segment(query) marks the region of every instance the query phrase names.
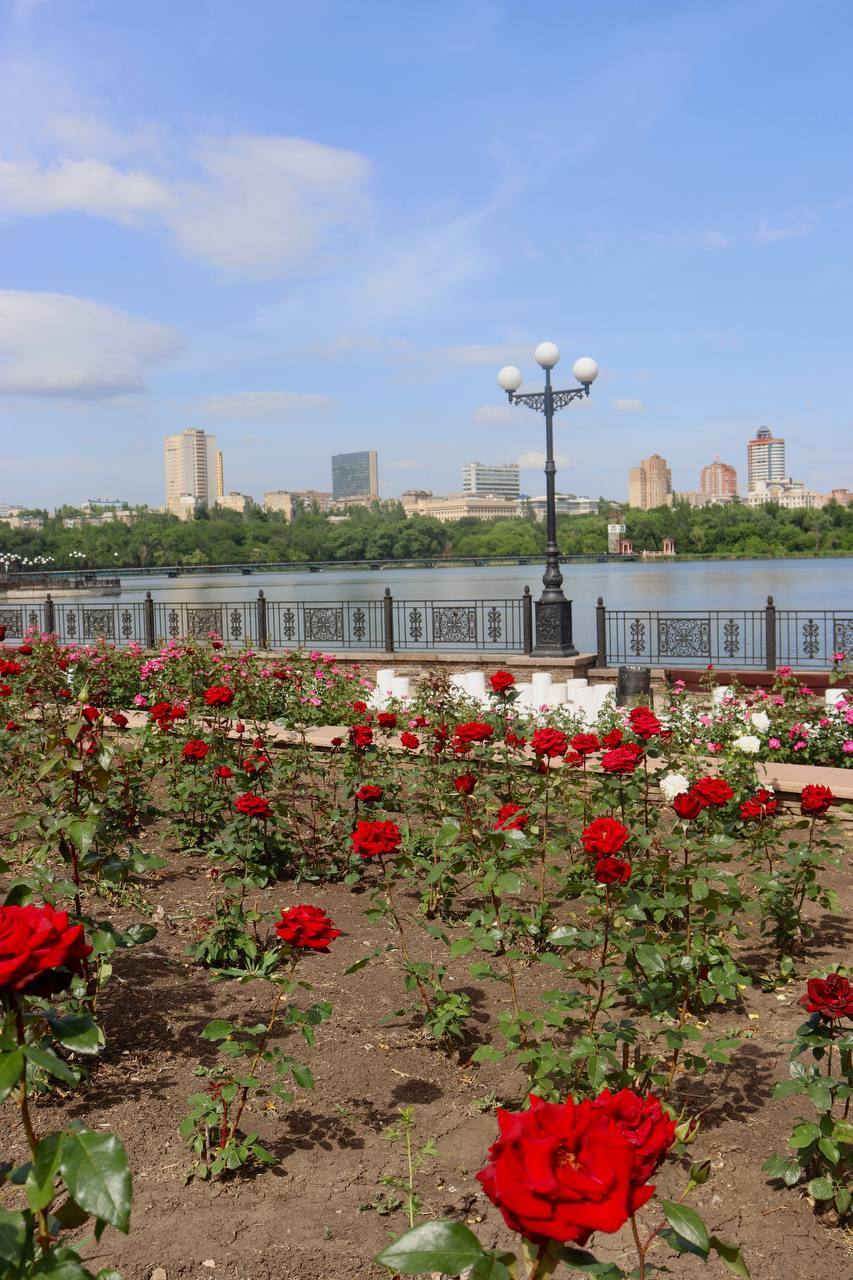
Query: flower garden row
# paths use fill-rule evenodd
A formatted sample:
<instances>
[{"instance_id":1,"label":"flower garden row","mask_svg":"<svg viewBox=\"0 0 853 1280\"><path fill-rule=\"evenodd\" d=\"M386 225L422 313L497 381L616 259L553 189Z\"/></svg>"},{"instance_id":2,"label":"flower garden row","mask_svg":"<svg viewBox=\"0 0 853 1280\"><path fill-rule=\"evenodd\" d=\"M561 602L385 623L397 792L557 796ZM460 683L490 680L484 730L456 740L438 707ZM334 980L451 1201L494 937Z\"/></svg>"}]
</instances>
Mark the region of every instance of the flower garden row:
<instances>
[{"instance_id":1,"label":"flower garden row","mask_svg":"<svg viewBox=\"0 0 853 1280\"><path fill-rule=\"evenodd\" d=\"M5 1015L0 1051L0 1096L18 1108L30 1158L3 1172L7 1193L0 1214L0 1257L10 1277L90 1275L68 1238L85 1220L128 1230L132 1179L118 1139L80 1126L39 1135L31 1098L56 1086L86 1089L86 1064L110 1052L97 1022L98 1002L118 953L154 936L147 923L122 931L88 913L91 903L127 892L165 861L144 848L148 823L165 815L173 844L206 858L211 898L192 953L219 980L269 982L270 1013L250 1027L218 1018L200 1032L220 1049L215 1066L202 1066L181 1130L195 1176L218 1179L273 1162L251 1122L263 1097L293 1105L293 1086L312 1088L311 1071L283 1050L277 1033L296 1027L311 1045L334 1010L325 1002L306 1003L306 963L319 964L340 933L322 906L323 882L339 881L372 894L365 920L366 955L347 972L388 957L398 963L407 1017L422 1026L436 1052L466 1058L472 1002L448 975L454 960L501 993L501 1013L472 1059L522 1071L530 1094L496 1116L500 1133L477 1180L520 1240L517 1252L486 1249L463 1222L416 1222L379 1257L394 1272L544 1279L559 1268L619 1278L586 1250L595 1234L631 1230L642 1280L665 1252L718 1258L737 1275L748 1275L741 1249L711 1233L687 1199L710 1177L708 1160L690 1161L702 1130L685 1103L689 1081L727 1063L743 1039L703 1031L712 1010L738 1011L747 985L800 982L805 1011L778 1096L800 1095L804 1114L766 1166L769 1177L806 1192L828 1222L845 1222L851 1209L853 990L840 964L816 975L808 950L819 912L838 909L826 875L838 862L833 795L826 787L807 785L793 813L756 779L755 764L783 719L807 740L850 732L848 707L824 714L785 672L761 707L740 697L715 713L719 750L710 753L702 709L677 692L668 711L606 709L592 728L555 712L544 722L519 715L511 672L493 674L489 708L465 705L439 676L424 680L412 705L373 713L361 675L315 655L291 655L274 665L211 642L171 645L159 656L60 647L50 636L0 649L0 693L7 715L0 780L11 817L6 858L10 892L0 914L0 987ZM313 899L266 920L252 904L254 889L297 876L313 881ZM654 1175L667 1158L687 1171L679 1199L655 1201ZM302 731L319 722L342 725L329 756L312 749ZM523 994L521 976L540 966L550 981L535 998ZM271 750L270 721L298 731L286 751ZM748 937L764 951L760 969L742 959ZM144 725L131 727L130 708L144 711Z\"/></svg>"}]
</instances>

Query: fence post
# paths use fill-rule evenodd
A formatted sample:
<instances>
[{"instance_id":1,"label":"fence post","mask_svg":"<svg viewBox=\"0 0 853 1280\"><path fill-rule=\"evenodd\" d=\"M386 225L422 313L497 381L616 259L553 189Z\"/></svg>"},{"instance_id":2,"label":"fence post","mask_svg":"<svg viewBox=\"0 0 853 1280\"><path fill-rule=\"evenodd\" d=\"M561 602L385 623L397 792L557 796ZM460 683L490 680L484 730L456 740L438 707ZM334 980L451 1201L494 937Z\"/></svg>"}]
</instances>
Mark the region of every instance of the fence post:
<instances>
[{"instance_id":1,"label":"fence post","mask_svg":"<svg viewBox=\"0 0 853 1280\"><path fill-rule=\"evenodd\" d=\"M765 665L767 670L775 671L777 663L776 640L776 610L773 597L768 595L765 611Z\"/></svg>"},{"instance_id":2,"label":"fence post","mask_svg":"<svg viewBox=\"0 0 853 1280\"><path fill-rule=\"evenodd\" d=\"M266 650L268 642L267 613L267 603L263 589L259 589L257 603L257 627L258 645L260 649Z\"/></svg>"},{"instance_id":3,"label":"fence post","mask_svg":"<svg viewBox=\"0 0 853 1280\"><path fill-rule=\"evenodd\" d=\"M522 623L523 655L528 656L532 655L533 645L533 603L530 588L526 585L524 589L522 600Z\"/></svg>"},{"instance_id":4,"label":"fence post","mask_svg":"<svg viewBox=\"0 0 853 1280\"><path fill-rule=\"evenodd\" d=\"M597 668L605 668L607 664L607 650L606 617L605 607L603 597L599 596L596 605L596 647L597 651L596 664Z\"/></svg>"},{"instance_id":5,"label":"fence post","mask_svg":"<svg viewBox=\"0 0 853 1280\"><path fill-rule=\"evenodd\" d=\"M394 634L393 601L390 589L386 586L383 601L384 645L384 652L389 653L394 653Z\"/></svg>"},{"instance_id":6,"label":"fence post","mask_svg":"<svg viewBox=\"0 0 853 1280\"><path fill-rule=\"evenodd\" d=\"M50 634L54 633L56 629L55 622L55 606L49 591L46 596L44 610L45 608L45 631Z\"/></svg>"},{"instance_id":7,"label":"fence post","mask_svg":"<svg viewBox=\"0 0 853 1280\"><path fill-rule=\"evenodd\" d=\"M150 590L146 594L143 606L145 643L148 649L153 649L155 646L155 625L154 602Z\"/></svg>"}]
</instances>

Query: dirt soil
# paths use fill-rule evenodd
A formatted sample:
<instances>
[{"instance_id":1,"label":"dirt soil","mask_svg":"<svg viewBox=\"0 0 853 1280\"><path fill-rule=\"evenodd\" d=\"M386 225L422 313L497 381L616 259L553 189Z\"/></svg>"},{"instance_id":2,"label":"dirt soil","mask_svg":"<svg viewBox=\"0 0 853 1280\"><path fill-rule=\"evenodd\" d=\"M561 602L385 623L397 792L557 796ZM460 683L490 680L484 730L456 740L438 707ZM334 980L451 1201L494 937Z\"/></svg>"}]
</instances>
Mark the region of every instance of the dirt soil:
<instances>
[{"instance_id":1,"label":"dirt soil","mask_svg":"<svg viewBox=\"0 0 853 1280\"><path fill-rule=\"evenodd\" d=\"M346 977L343 971L386 937L383 926L366 923L369 894L337 885L277 885L258 895L261 908L272 911L305 900L323 906L343 932L327 955L310 955L301 970L319 998L333 1002L332 1019L319 1027L313 1051L297 1035L286 1041L288 1050L314 1070L316 1088L297 1091L292 1106L275 1105L246 1117L279 1161L274 1167L217 1184L185 1180L192 1160L176 1130L199 1083L192 1071L198 1062L214 1063L216 1050L199 1036L210 1018L264 1020L272 999L268 984L219 982L187 958L195 918L208 911L212 888L204 858L169 853L170 867L143 882L159 930L152 943L116 955L114 976L103 994L99 1012L108 1048L79 1094L37 1105L35 1126L43 1133L76 1118L119 1135L128 1152L134 1183L133 1225L127 1239L110 1229L85 1251L93 1270L111 1263L128 1279L191 1277L227 1280L364 1280L389 1274L370 1259L408 1224L401 1210L385 1216L375 1208L389 1192L381 1177L404 1172L405 1153L384 1134L403 1105L413 1105L418 1147L432 1139L438 1155L425 1161L416 1183L428 1216L449 1215L471 1223L487 1245L512 1242L497 1211L484 1199L474 1178L495 1135L494 1098L511 1102L523 1096L523 1080L501 1068L468 1063L476 1039L452 1061L413 1025L392 1015L403 1004L400 971L387 956ZM803 988L800 981L778 992L746 991L745 1008L711 1014L708 1034L747 1025L752 1035L728 1068L718 1067L704 1082L690 1082L692 1110L706 1109L692 1155L712 1162L713 1175L694 1200L713 1232L742 1246L754 1280L842 1280L853 1275L852 1234L824 1225L802 1194L770 1184L760 1166L780 1150L802 1103L772 1100L773 1086L787 1076L787 1041L803 1017L795 1002ZM851 957L853 885L847 853L845 870L829 877L844 903L844 916L823 919L803 974ZM503 989L472 982L464 959L450 966L456 984L470 992L481 1029L495 1016ZM680 1260L661 1250L679 1276L727 1276L721 1261ZM630 1232L592 1242L599 1255L632 1266ZM91 899L84 909L124 926L145 916ZM21 1137L7 1109L4 1157L24 1159ZM685 1174L671 1163L657 1178L660 1192L680 1194Z\"/></svg>"}]
</instances>

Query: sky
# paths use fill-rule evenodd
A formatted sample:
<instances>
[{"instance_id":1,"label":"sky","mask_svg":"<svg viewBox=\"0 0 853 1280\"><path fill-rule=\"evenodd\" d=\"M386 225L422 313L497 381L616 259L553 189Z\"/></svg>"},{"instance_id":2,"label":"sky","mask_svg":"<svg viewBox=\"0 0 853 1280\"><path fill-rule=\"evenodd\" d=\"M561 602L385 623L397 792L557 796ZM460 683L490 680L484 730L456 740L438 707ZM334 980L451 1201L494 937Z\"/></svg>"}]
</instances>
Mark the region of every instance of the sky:
<instances>
[{"instance_id":1,"label":"sky","mask_svg":"<svg viewBox=\"0 0 853 1280\"><path fill-rule=\"evenodd\" d=\"M625 498L628 468L655 450L669 459L675 489L698 489L700 468L719 453L746 483L746 440L764 423L786 438L789 473L821 491L853 483L853 403L851 389L853 7L848 0L538 0L242 0L0 0L0 501L50 507L97 497L163 503L162 435L192 426L215 432L224 454L226 488L261 497L265 489L329 488L332 453L377 448L383 497L414 487L458 493L465 461L521 462L523 492L543 493L543 417L506 401L495 375L506 362L521 366L527 391L542 385L531 351L544 338L561 346L555 385L572 385L572 360L591 354L602 368L588 400L562 411L555 427L559 491Z\"/></svg>"}]
</instances>

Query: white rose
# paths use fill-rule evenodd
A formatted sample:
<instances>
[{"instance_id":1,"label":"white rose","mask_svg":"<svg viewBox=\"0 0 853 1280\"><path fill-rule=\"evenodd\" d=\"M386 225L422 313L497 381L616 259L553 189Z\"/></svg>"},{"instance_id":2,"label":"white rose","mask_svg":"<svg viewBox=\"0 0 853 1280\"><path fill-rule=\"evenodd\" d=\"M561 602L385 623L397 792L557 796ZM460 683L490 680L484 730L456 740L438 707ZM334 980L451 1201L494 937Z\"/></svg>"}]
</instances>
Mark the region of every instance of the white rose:
<instances>
[{"instance_id":1,"label":"white rose","mask_svg":"<svg viewBox=\"0 0 853 1280\"><path fill-rule=\"evenodd\" d=\"M766 733L770 727L770 719L766 712L762 711L752 713L750 717L751 724L757 730L762 733Z\"/></svg>"},{"instance_id":2,"label":"white rose","mask_svg":"<svg viewBox=\"0 0 853 1280\"><path fill-rule=\"evenodd\" d=\"M759 752L761 747L760 739L754 735L743 735L733 740L732 746L738 750L745 754L755 754Z\"/></svg>"},{"instance_id":3,"label":"white rose","mask_svg":"<svg viewBox=\"0 0 853 1280\"><path fill-rule=\"evenodd\" d=\"M670 804L677 795L684 794L689 790L690 786L689 780L683 774L674 773L664 776L659 782L659 789Z\"/></svg>"}]
</instances>

